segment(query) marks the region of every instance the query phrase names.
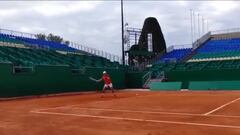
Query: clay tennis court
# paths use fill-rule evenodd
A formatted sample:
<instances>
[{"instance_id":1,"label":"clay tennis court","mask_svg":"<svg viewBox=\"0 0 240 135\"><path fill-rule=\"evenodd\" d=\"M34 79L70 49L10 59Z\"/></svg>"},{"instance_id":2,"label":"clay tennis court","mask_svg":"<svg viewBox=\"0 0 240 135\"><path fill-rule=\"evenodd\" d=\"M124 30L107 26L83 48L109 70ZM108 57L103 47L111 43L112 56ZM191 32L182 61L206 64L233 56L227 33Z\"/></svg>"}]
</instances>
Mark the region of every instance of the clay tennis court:
<instances>
[{"instance_id":1,"label":"clay tennis court","mask_svg":"<svg viewBox=\"0 0 240 135\"><path fill-rule=\"evenodd\" d=\"M188 91L170 92L155 92L126 91L118 93L118 97L114 98L110 93L101 99L97 93L88 93L75 95L48 97L21 99L5 101L0 101L0 134L3 135L124 135L198 135L240 135L240 92L234 91L229 92L225 91L192 92Z\"/></svg>"}]
</instances>

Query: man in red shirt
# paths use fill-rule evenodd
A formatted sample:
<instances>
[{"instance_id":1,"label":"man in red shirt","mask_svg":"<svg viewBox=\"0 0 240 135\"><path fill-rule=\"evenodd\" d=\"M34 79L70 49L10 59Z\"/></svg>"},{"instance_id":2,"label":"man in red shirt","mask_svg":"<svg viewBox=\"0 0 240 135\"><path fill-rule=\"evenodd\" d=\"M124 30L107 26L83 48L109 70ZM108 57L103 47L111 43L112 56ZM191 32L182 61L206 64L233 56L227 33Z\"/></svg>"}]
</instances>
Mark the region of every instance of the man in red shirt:
<instances>
[{"instance_id":1,"label":"man in red shirt","mask_svg":"<svg viewBox=\"0 0 240 135\"><path fill-rule=\"evenodd\" d=\"M103 75L102 75L101 79L98 80L98 82L104 81L105 84L104 85L102 92L102 96L100 97L103 97L106 89L109 88L110 88L114 96L116 97L115 93L114 92L113 86L109 75L108 75L106 71L103 71Z\"/></svg>"}]
</instances>

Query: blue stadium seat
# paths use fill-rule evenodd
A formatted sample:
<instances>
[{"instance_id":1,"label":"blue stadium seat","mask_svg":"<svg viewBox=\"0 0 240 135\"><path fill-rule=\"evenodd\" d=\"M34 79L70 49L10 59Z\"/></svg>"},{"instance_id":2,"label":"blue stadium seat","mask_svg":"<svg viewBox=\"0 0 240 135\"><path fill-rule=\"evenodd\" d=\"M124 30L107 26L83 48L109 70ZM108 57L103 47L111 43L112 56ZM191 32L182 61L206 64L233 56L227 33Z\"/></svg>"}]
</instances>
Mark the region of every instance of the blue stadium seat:
<instances>
[{"instance_id":1,"label":"blue stadium seat","mask_svg":"<svg viewBox=\"0 0 240 135\"><path fill-rule=\"evenodd\" d=\"M38 39L30 38L22 37L13 35L5 34L0 33L0 38L9 39L15 39L19 41L23 42L23 44L27 45L31 45L46 48L57 50L66 51L76 51L77 49L70 47L68 45L56 42L42 40Z\"/></svg>"},{"instance_id":2,"label":"blue stadium seat","mask_svg":"<svg viewBox=\"0 0 240 135\"><path fill-rule=\"evenodd\" d=\"M190 54L192 49L190 48L184 48L182 49L176 49L170 52L165 54L160 58L159 62L164 61L162 62L167 62L173 60L175 60L177 62L181 60L185 57Z\"/></svg>"},{"instance_id":3,"label":"blue stadium seat","mask_svg":"<svg viewBox=\"0 0 240 135\"><path fill-rule=\"evenodd\" d=\"M197 52L200 53L205 53L218 52L233 51L240 50L240 38L235 38L237 39L232 39L216 40L211 40L207 42L200 48L199 48Z\"/></svg>"},{"instance_id":4,"label":"blue stadium seat","mask_svg":"<svg viewBox=\"0 0 240 135\"><path fill-rule=\"evenodd\" d=\"M197 49L197 53L191 57L190 61L206 60L223 59L239 59L240 53L240 38L234 38L232 39L227 39L215 40L211 40L205 43L199 48Z\"/></svg>"}]
</instances>

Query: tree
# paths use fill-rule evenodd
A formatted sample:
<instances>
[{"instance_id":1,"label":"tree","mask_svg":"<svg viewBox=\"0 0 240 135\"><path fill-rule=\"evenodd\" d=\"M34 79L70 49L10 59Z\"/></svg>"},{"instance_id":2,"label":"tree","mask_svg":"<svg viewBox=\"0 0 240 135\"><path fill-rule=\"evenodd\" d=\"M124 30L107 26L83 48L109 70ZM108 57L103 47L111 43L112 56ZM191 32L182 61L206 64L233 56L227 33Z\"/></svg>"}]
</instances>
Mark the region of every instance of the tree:
<instances>
[{"instance_id":1,"label":"tree","mask_svg":"<svg viewBox=\"0 0 240 135\"><path fill-rule=\"evenodd\" d=\"M47 41L51 41L61 43L68 45L70 44L70 41L66 40L63 40L63 38L57 35L54 35L51 33L46 36L45 34L39 33L40 34L36 34L35 36L38 40L39 39Z\"/></svg>"},{"instance_id":2,"label":"tree","mask_svg":"<svg viewBox=\"0 0 240 135\"><path fill-rule=\"evenodd\" d=\"M41 33L37 34L35 36L37 39L46 40L46 35Z\"/></svg>"},{"instance_id":3,"label":"tree","mask_svg":"<svg viewBox=\"0 0 240 135\"><path fill-rule=\"evenodd\" d=\"M61 36L54 35L51 33L47 36L47 40L50 41L61 43L63 42L63 38L59 37Z\"/></svg>"},{"instance_id":4,"label":"tree","mask_svg":"<svg viewBox=\"0 0 240 135\"><path fill-rule=\"evenodd\" d=\"M70 41L64 41L64 44L69 45L70 43Z\"/></svg>"}]
</instances>

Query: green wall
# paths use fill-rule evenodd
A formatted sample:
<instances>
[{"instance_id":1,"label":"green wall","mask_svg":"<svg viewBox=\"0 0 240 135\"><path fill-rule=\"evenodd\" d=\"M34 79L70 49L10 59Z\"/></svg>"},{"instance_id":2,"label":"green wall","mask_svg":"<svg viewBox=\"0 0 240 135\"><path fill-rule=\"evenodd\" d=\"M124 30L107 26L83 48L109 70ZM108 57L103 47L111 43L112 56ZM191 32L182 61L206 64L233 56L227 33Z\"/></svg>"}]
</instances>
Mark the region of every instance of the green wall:
<instances>
[{"instance_id":1,"label":"green wall","mask_svg":"<svg viewBox=\"0 0 240 135\"><path fill-rule=\"evenodd\" d=\"M182 85L182 82L152 82L150 85L150 90L154 91L157 90L180 90Z\"/></svg>"},{"instance_id":2,"label":"green wall","mask_svg":"<svg viewBox=\"0 0 240 135\"><path fill-rule=\"evenodd\" d=\"M201 81L199 82L190 82L189 85L189 89L192 90L240 90L240 81Z\"/></svg>"},{"instance_id":3,"label":"green wall","mask_svg":"<svg viewBox=\"0 0 240 135\"><path fill-rule=\"evenodd\" d=\"M142 88L143 83L142 81L142 77L148 72L129 72L131 73L127 73L126 76L126 84L127 88Z\"/></svg>"},{"instance_id":4,"label":"green wall","mask_svg":"<svg viewBox=\"0 0 240 135\"><path fill-rule=\"evenodd\" d=\"M186 71L174 71L166 72L166 76L168 80L169 81L174 82L178 81L182 81L183 82L182 87L183 89L187 89L190 81L236 81L240 80L240 71L239 69L233 70L222 70L216 69L218 70L210 70Z\"/></svg>"},{"instance_id":5,"label":"green wall","mask_svg":"<svg viewBox=\"0 0 240 135\"><path fill-rule=\"evenodd\" d=\"M125 88L125 71L122 69L117 69L87 68L84 74L72 74L70 67L64 66L38 66L34 67L34 72L13 74L13 66L10 64L0 64L0 97L11 97L18 96L37 95L42 94L59 93L64 92L85 91L94 90L98 89L98 90L102 89L103 82L99 83L94 82L88 79L89 75L97 79L101 76L103 70L108 71L112 79L115 88L119 89L121 88Z\"/></svg>"}]
</instances>

